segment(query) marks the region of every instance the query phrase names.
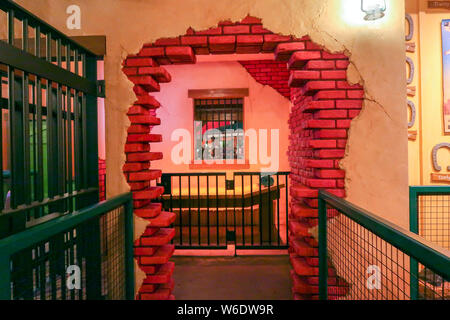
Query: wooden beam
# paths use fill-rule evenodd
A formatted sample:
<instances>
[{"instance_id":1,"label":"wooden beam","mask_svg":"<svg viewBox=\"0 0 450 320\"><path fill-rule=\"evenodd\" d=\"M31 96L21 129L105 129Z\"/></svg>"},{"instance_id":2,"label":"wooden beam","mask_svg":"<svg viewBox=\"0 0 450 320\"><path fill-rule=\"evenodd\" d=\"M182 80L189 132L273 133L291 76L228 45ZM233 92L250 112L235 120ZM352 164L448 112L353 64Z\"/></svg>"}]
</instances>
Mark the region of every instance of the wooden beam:
<instances>
[{"instance_id":1,"label":"wooden beam","mask_svg":"<svg viewBox=\"0 0 450 320\"><path fill-rule=\"evenodd\" d=\"M106 54L106 36L74 36L69 38L78 43L84 47L88 49L94 53L98 56L105 56Z\"/></svg>"},{"instance_id":2,"label":"wooden beam","mask_svg":"<svg viewBox=\"0 0 450 320\"><path fill-rule=\"evenodd\" d=\"M249 88L232 88L230 89L198 89L188 90L188 97L196 99L209 98L241 98L249 96Z\"/></svg>"}]
</instances>

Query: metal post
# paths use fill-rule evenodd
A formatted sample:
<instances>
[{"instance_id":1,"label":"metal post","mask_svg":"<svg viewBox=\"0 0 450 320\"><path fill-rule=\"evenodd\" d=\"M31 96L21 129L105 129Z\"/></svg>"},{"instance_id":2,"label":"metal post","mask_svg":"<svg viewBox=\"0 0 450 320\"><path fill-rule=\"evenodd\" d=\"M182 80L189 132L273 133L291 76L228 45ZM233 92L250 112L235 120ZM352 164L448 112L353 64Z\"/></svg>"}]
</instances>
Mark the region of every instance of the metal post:
<instances>
[{"instance_id":1,"label":"metal post","mask_svg":"<svg viewBox=\"0 0 450 320\"><path fill-rule=\"evenodd\" d=\"M132 197L130 193L129 200L125 204L124 208L125 214L125 261L126 283L126 300L134 300L135 293L134 272L134 250L133 245L134 232L133 209Z\"/></svg>"},{"instance_id":2,"label":"metal post","mask_svg":"<svg viewBox=\"0 0 450 320\"><path fill-rule=\"evenodd\" d=\"M418 234L418 195L416 191L410 186L409 195L409 207L410 213L409 217L410 221L410 231ZM410 300L418 300L418 264L417 260L410 256Z\"/></svg>"},{"instance_id":3,"label":"metal post","mask_svg":"<svg viewBox=\"0 0 450 320\"><path fill-rule=\"evenodd\" d=\"M327 251L327 212L326 203L319 192L318 204L319 218L319 300L327 300L327 280L328 274Z\"/></svg>"}]
</instances>

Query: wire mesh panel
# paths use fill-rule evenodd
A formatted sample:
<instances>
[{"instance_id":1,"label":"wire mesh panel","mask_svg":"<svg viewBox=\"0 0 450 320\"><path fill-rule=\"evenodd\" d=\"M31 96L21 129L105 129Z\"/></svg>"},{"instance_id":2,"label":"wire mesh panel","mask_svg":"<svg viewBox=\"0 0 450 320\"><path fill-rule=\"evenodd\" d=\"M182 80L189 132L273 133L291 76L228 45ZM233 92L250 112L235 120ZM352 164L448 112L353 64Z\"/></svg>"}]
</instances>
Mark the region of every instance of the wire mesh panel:
<instances>
[{"instance_id":1,"label":"wire mesh panel","mask_svg":"<svg viewBox=\"0 0 450 320\"><path fill-rule=\"evenodd\" d=\"M450 249L450 187L420 186L422 187L410 187L410 207L411 230L428 240L446 249ZM442 277L420 263L413 262L414 271L413 275L421 280L413 286L418 299L433 299L437 297L432 292L435 289L441 291L450 299L450 283L444 280Z\"/></svg>"},{"instance_id":2,"label":"wire mesh panel","mask_svg":"<svg viewBox=\"0 0 450 320\"><path fill-rule=\"evenodd\" d=\"M133 249L132 212L131 195L126 195L118 199L102 203L101 207L94 207L64 220L56 220L39 225L39 230L32 229L0 241L0 257L6 264L6 270L2 270L2 276L9 280L1 279L0 284L0 289L7 286L2 286L6 280L9 293L0 290L0 296L18 300L97 300L102 299L119 300L132 298L134 294L133 285L134 281L133 272ZM14 250L14 243L16 239L20 239L32 234L38 234L38 240L28 239L31 244L19 250ZM61 227L57 225L58 222L75 226L59 231Z\"/></svg>"},{"instance_id":3,"label":"wire mesh panel","mask_svg":"<svg viewBox=\"0 0 450 320\"><path fill-rule=\"evenodd\" d=\"M328 193L321 191L319 197L319 264L321 296L330 299L372 300L403 300L416 299L413 283L418 284L423 299L449 299L448 288L444 281L431 283L422 277L415 274L410 261L416 260L425 265L442 279L448 279L450 271L450 259L449 252L444 249L434 245L421 238L351 204Z\"/></svg>"}]
</instances>

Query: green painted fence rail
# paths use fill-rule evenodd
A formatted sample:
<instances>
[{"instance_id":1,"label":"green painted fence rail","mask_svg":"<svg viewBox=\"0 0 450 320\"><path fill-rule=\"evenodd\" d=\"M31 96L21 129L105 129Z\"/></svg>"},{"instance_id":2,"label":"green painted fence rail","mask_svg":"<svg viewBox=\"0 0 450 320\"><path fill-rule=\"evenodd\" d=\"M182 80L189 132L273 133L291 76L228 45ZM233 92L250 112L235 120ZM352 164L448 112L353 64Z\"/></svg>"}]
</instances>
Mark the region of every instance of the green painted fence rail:
<instances>
[{"instance_id":1,"label":"green painted fence rail","mask_svg":"<svg viewBox=\"0 0 450 320\"><path fill-rule=\"evenodd\" d=\"M333 298L339 298L329 287L330 268L342 272L351 271L341 282L346 282L346 292L340 296L344 299L350 292L354 293L357 288L361 291L361 296L356 295L351 299L367 299L378 294L376 290L364 292L368 277L365 272L358 277L355 271L361 269L366 270L366 261L361 261L362 254L359 258L352 254L362 249L357 244L369 244L370 251L364 251L365 255L375 254L367 261L383 261L382 266L389 265L391 274L388 276L398 282L389 284L397 289L389 291L389 299L417 299L410 285L409 271L409 259L412 258L431 270L445 281L450 281L450 251L439 246L374 214L352 204L325 191L321 190L318 197L319 203L319 298L326 300L332 291ZM338 259L348 259L340 262L340 266L336 266ZM399 262L394 256L402 257L403 261ZM339 224L343 224L344 228L338 228ZM332 243L338 238L338 243ZM426 285L421 279L421 285ZM329 257L332 251L334 256ZM390 281L383 278L383 281ZM396 274L396 270L401 272Z\"/></svg>"},{"instance_id":2,"label":"green painted fence rail","mask_svg":"<svg viewBox=\"0 0 450 320\"><path fill-rule=\"evenodd\" d=\"M90 228L88 233L77 233L76 243L80 244L83 236L87 237L89 253L86 257L92 262L87 263L85 270L87 281L86 285L91 286L92 290L87 289L86 299L108 299L111 295L100 292L99 286L101 281L114 281L111 275L118 269L123 270L122 274L113 276L121 277L124 287L116 288L117 283L112 283L108 286L120 293L120 297L116 296L112 298L134 299L133 221L132 200L132 193L127 193L108 200L35 226L27 230L10 236L0 241L0 299L5 300L16 298L11 294L13 290L12 263L14 255L25 253L30 256L28 262L33 264L36 260L38 264L33 267L33 272L38 273L43 264L38 261L39 257L34 253L30 255L31 250L34 250L41 245L65 234L87 224ZM113 257L114 268L107 269L102 275L96 274L97 270L90 270L95 268L99 269L102 252L106 252L106 256ZM114 221L107 215L117 209L121 209L120 214L123 220L123 229L116 228ZM36 299L33 292L45 289L39 286L39 281L34 281L35 291L27 287L27 294L25 299ZM49 259L51 264L53 256L61 257L62 263L67 262L67 252L63 249L57 252L53 252ZM56 286L65 287L65 276L59 282L53 281L50 299L56 295L54 291ZM105 247L112 241L117 239L121 239L120 243L106 250L99 250L100 246ZM114 222L106 229L102 227L102 222L98 223L102 217L106 218L105 222ZM45 278L56 279L50 267L50 274ZM101 236L96 232L98 228L103 228ZM113 250L123 252L122 256L117 254ZM65 263L63 271L65 271L68 263ZM65 239L62 243L67 243L69 239ZM33 286L33 280L28 283ZM71 299L68 294L65 299ZM96 275L93 279L90 274ZM79 244L78 251L82 249ZM45 279L40 279L43 284ZM20 300L25 298L21 295ZM80 291L86 289L81 287ZM44 300L45 296L39 298ZM83 299L82 295L79 299Z\"/></svg>"}]
</instances>

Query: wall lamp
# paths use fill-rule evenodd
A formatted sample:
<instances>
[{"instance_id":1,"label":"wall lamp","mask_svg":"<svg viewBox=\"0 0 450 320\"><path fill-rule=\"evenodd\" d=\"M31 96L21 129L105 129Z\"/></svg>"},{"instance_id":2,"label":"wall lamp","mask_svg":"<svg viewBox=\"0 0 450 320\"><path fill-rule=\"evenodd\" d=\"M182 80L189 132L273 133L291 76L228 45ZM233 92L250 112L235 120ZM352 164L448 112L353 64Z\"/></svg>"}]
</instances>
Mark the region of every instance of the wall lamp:
<instances>
[{"instance_id":1,"label":"wall lamp","mask_svg":"<svg viewBox=\"0 0 450 320\"><path fill-rule=\"evenodd\" d=\"M366 13L366 16L363 18L368 21L376 20L381 18L384 17L384 13L386 10L386 4L385 0L361 0L361 10Z\"/></svg>"}]
</instances>

